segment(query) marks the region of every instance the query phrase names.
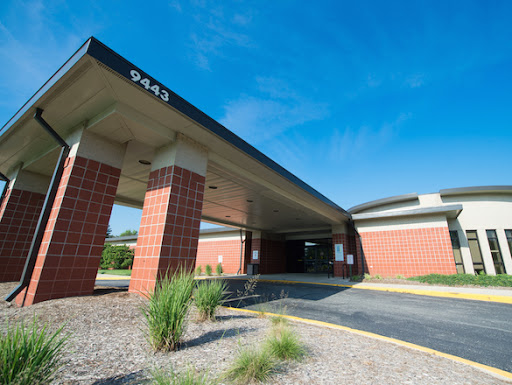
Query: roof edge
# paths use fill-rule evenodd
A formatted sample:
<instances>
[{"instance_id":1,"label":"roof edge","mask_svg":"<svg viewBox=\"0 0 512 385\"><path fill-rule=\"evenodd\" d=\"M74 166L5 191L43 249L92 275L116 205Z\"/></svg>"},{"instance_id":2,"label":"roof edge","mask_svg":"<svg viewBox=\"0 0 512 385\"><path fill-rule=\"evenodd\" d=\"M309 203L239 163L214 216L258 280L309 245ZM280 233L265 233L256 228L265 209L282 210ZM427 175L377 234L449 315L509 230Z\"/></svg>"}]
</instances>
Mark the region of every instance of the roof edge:
<instances>
[{"instance_id":1,"label":"roof edge","mask_svg":"<svg viewBox=\"0 0 512 385\"><path fill-rule=\"evenodd\" d=\"M408 216L415 216L437 214L448 214L452 213L456 219L463 209L463 204L452 204L443 206L414 209L410 210L390 211L374 213L358 214L353 214L353 219L356 221L360 220L377 219L392 218Z\"/></svg>"},{"instance_id":2,"label":"roof edge","mask_svg":"<svg viewBox=\"0 0 512 385\"><path fill-rule=\"evenodd\" d=\"M476 194L485 193L508 193L512 194L512 185L493 185L489 186L477 186L447 189L443 189L439 192L441 196L464 195Z\"/></svg>"},{"instance_id":3,"label":"roof edge","mask_svg":"<svg viewBox=\"0 0 512 385\"><path fill-rule=\"evenodd\" d=\"M358 205L354 206L347 211L352 215L361 211L379 206L393 203L404 202L410 201L418 199L418 193L409 193L380 199L368 202Z\"/></svg>"}]
</instances>

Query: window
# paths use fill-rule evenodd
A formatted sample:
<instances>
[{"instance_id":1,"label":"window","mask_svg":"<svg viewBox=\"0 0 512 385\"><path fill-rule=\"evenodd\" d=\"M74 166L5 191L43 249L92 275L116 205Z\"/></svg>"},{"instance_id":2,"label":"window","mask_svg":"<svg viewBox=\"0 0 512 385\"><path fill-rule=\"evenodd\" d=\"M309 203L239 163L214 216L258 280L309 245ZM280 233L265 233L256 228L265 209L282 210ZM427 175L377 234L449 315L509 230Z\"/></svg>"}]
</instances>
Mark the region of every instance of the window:
<instances>
[{"instance_id":1,"label":"window","mask_svg":"<svg viewBox=\"0 0 512 385\"><path fill-rule=\"evenodd\" d=\"M476 230L467 230L466 233L467 237L473 264L476 275L482 272L486 273L485 272L485 266L484 266L481 252L479 244Z\"/></svg>"},{"instance_id":2,"label":"window","mask_svg":"<svg viewBox=\"0 0 512 385\"><path fill-rule=\"evenodd\" d=\"M463 274L465 273L460 247L460 243L457 229L452 231L450 231L450 235L452 246L455 261L456 269L458 274Z\"/></svg>"},{"instance_id":3,"label":"window","mask_svg":"<svg viewBox=\"0 0 512 385\"><path fill-rule=\"evenodd\" d=\"M506 237L508 242L510 252L512 257L512 230L505 230Z\"/></svg>"},{"instance_id":4,"label":"window","mask_svg":"<svg viewBox=\"0 0 512 385\"><path fill-rule=\"evenodd\" d=\"M505 274L505 271L502 257L497 237L496 230L486 230L488 240L493 261L495 268L496 274Z\"/></svg>"}]
</instances>

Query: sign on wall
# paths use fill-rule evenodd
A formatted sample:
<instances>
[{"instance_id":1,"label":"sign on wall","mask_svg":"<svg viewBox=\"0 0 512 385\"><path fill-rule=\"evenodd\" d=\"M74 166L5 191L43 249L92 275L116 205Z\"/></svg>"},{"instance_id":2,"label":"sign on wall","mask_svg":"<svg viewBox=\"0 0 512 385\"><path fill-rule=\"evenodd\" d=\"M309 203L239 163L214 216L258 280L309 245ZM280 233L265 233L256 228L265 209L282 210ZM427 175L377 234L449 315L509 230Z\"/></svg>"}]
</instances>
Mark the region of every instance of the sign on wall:
<instances>
[{"instance_id":1,"label":"sign on wall","mask_svg":"<svg viewBox=\"0 0 512 385\"><path fill-rule=\"evenodd\" d=\"M259 252L258 250L254 250L253 252L252 259L254 260L258 260L258 252Z\"/></svg>"},{"instance_id":2,"label":"sign on wall","mask_svg":"<svg viewBox=\"0 0 512 385\"><path fill-rule=\"evenodd\" d=\"M220 255L218 257L218 263L222 263L223 261L223 257L224 256Z\"/></svg>"},{"instance_id":3,"label":"sign on wall","mask_svg":"<svg viewBox=\"0 0 512 385\"><path fill-rule=\"evenodd\" d=\"M335 261L344 261L343 246L343 244L335 244Z\"/></svg>"},{"instance_id":4,"label":"sign on wall","mask_svg":"<svg viewBox=\"0 0 512 385\"><path fill-rule=\"evenodd\" d=\"M354 256L352 254L348 254L347 257L347 264L352 265L354 264Z\"/></svg>"}]
</instances>

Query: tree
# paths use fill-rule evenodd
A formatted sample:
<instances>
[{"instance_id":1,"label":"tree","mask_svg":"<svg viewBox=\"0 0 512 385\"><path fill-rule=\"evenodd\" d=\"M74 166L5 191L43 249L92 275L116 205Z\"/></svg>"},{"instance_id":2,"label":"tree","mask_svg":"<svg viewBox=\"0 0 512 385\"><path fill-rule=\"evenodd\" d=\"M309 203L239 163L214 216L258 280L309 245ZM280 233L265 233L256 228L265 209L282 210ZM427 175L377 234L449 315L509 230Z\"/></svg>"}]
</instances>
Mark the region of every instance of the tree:
<instances>
[{"instance_id":1,"label":"tree","mask_svg":"<svg viewBox=\"0 0 512 385\"><path fill-rule=\"evenodd\" d=\"M109 224L107 230L106 234L106 238L111 238L113 237L112 230Z\"/></svg>"},{"instance_id":2,"label":"tree","mask_svg":"<svg viewBox=\"0 0 512 385\"><path fill-rule=\"evenodd\" d=\"M134 251L125 245L117 245L105 244L101 259L100 266L103 269L107 269L111 268L116 269L127 269L131 267L133 263Z\"/></svg>"},{"instance_id":3,"label":"tree","mask_svg":"<svg viewBox=\"0 0 512 385\"><path fill-rule=\"evenodd\" d=\"M134 230L129 230L131 229L127 230L126 230L120 234L120 237L125 236L137 235L138 233L138 231Z\"/></svg>"}]
</instances>

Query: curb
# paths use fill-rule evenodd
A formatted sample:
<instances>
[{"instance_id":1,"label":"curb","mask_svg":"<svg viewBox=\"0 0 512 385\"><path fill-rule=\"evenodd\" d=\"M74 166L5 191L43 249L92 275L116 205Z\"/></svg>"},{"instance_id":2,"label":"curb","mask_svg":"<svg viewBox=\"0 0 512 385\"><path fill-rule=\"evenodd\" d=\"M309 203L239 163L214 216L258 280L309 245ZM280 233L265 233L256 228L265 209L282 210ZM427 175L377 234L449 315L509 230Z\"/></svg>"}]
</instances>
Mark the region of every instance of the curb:
<instances>
[{"instance_id":1,"label":"curb","mask_svg":"<svg viewBox=\"0 0 512 385\"><path fill-rule=\"evenodd\" d=\"M489 295L483 294L477 294L428 290L414 289L377 287L359 284L353 285L314 282L292 281L281 280L259 279L262 282L287 283L306 284L353 288L353 289L368 290L402 293L403 294L410 294L427 296L438 297L461 299L480 301L493 302L499 303L512 304L512 296Z\"/></svg>"},{"instance_id":2,"label":"curb","mask_svg":"<svg viewBox=\"0 0 512 385\"><path fill-rule=\"evenodd\" d=\"M231 310L261 315L282 317L288 319L312 325L346 331L384 341L393 343L413 349L428 353L445 358L471 366L483 371L487 372L493 376L508 380L512 380L512 373L490 366L482 364L460 357L411 343L397 339L380 335L374 333L320 321L301 318L299 317L245 309L236 308L223 306L223 308Z\"/></svg>"}]
</instances>

